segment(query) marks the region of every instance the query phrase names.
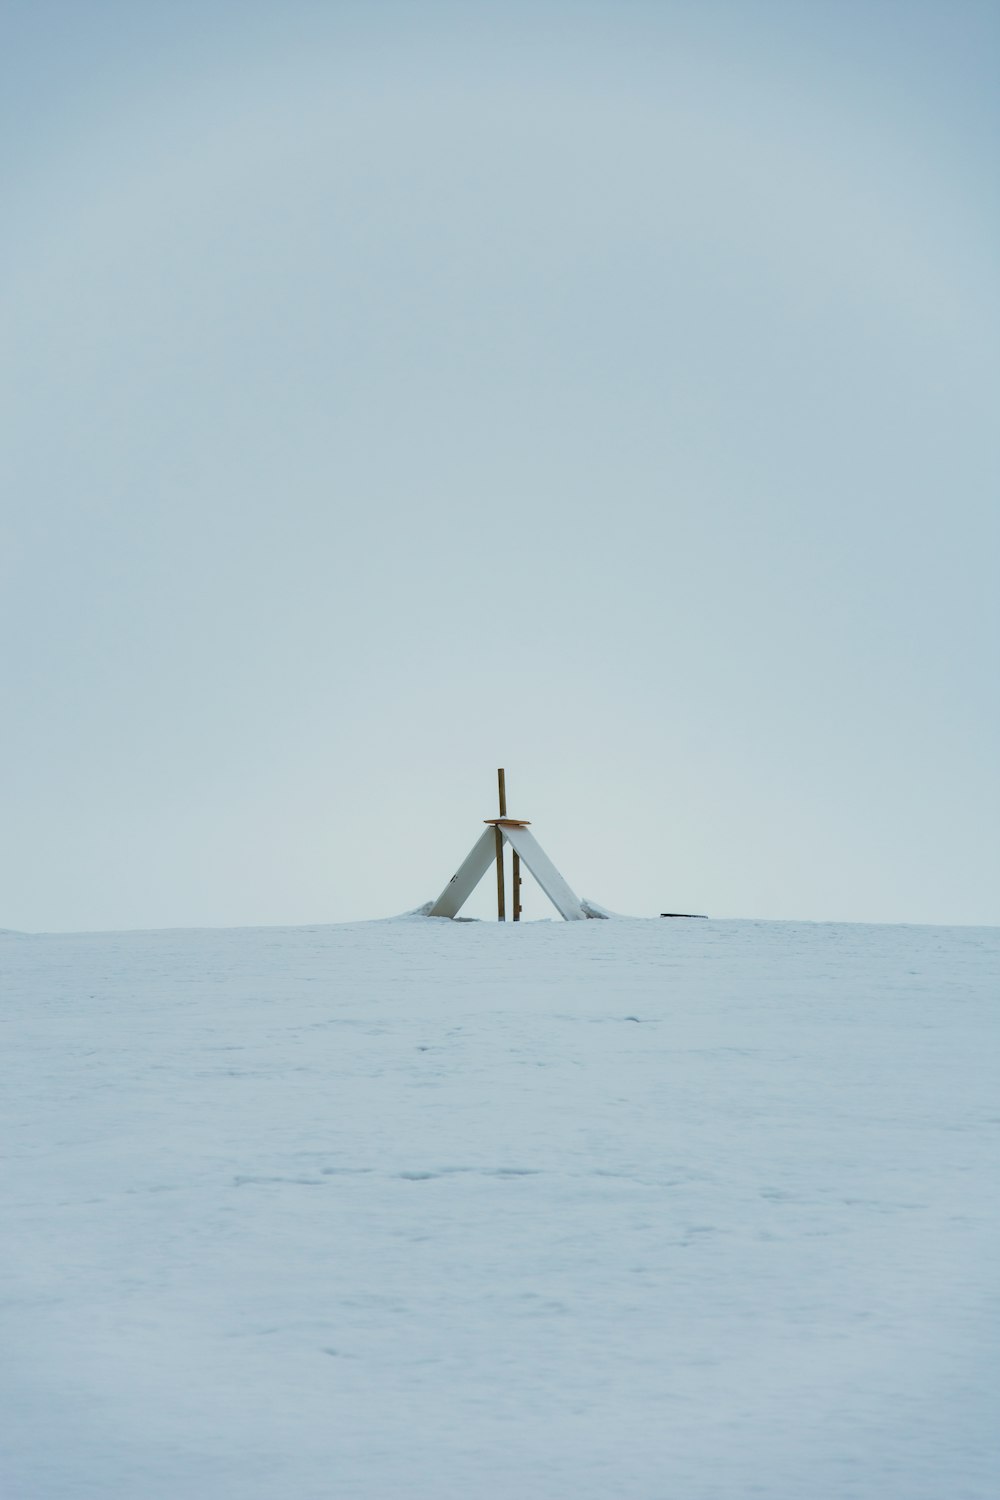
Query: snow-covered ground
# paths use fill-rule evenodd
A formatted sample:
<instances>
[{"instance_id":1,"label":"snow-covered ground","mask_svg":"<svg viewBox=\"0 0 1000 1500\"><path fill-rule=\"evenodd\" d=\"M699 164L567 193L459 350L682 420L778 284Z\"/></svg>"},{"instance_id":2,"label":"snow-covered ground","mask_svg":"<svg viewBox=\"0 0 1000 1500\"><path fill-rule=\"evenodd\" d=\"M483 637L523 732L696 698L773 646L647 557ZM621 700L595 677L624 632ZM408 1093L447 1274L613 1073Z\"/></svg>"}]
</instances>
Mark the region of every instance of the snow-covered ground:
<instances>
[{"instance_id":1,"label":"snow-covered ground","mask_svg":"<svg viewBox=\"0 0 1000 1500\"><path fill-rule=\"evenodd\" d=\"M1000 1489L997 1441L1000 1265L1000 931L664 920L468 925L417 919L313 928L46 936L2 935L3 1324L0 1369L0 1492L5 1500L613 1500L994 1500Z\"/></svg>"}]
</instances>

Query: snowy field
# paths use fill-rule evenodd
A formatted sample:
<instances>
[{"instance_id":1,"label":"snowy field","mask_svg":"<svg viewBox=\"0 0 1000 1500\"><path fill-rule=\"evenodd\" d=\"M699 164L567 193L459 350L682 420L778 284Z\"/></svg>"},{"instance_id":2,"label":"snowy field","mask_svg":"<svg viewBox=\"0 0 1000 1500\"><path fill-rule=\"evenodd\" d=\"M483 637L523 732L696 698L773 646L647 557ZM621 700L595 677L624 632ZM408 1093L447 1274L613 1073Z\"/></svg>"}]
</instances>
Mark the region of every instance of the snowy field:
<instances>
[{"instance_id":1,"label":"snowy field","mask_svg":"<svg viewBox=\"0 0 1000 1500\"><path fill-rule=\"evenodd\" d=\"M416 919L315 928L44 936L2 934L3 1358L0 1364L0 1496L11 1500L710 1500L994 1500L999 1493L1000 1251L1000 930L648 921L468 925Z\"/></svg>"}]
</instances>

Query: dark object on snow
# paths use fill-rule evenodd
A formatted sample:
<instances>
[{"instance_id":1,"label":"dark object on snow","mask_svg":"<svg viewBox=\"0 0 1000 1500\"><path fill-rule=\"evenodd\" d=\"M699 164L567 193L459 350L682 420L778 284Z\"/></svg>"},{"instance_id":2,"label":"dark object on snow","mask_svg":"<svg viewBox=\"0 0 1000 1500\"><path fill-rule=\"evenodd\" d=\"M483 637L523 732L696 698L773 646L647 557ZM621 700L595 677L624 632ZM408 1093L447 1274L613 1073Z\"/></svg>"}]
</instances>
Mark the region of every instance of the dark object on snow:
<instances>
[{"instance_id":1,"label":"dark object on snow","mask_svg":"<svg viewBox=\"0 0 1000 1500\"><path fill-rule=\"evenodd\" d=\"M707 919L707 914L673 913L661 913L659 916L669 918L698 919Z\"/></svg>"}]
</instances>

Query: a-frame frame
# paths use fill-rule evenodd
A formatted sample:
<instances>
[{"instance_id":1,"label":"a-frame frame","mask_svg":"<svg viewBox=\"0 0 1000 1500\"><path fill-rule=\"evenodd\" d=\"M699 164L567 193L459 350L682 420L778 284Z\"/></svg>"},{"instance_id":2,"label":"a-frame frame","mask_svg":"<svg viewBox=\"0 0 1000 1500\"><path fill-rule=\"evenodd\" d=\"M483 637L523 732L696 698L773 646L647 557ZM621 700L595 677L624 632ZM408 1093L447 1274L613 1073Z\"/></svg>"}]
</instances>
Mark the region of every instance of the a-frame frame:
<instances>
[{"instance_id":1,"label":"a-frame frame","mask_svg":"<svg viewBox=\"0 0 1000 1500\"><path fill-rule=\"evenodd\" d=\"M588 912L531 833L526 821L505 817L504 773L500 770L501 816L490 821L465 859L427 913L431 916L454 918L494 862L498 867L500 920L504 920L502 873L502 843L509 843L515 855L515 884L514 888L515 920L519 911L519 902L517 864L522 861L563 918L569 921L588 919Z\"/></svg>"}]
</instances>

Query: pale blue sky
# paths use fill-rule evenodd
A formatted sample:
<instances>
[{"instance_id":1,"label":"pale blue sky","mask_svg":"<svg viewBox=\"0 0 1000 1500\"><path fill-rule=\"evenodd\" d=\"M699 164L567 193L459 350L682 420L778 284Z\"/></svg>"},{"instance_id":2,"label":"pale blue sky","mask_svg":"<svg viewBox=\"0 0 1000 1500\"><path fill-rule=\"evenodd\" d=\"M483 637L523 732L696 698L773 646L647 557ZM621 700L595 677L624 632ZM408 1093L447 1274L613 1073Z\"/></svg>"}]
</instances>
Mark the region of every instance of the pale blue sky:
<instances>
[{"instance_id":1,"label":"pale blue sky","mask_svg":"<svg viewBox=\"0 0 1000 1500\"><path fill-rule=\"evenodd\" d=\"M496 765L507 765L511 799L579 893L636 915L683 908L728 916L983 923L1000 921L998 503L1000 14L992 3L899 3L303 4L7 3L0 52L3 577L5 822L0 926L35 929L313 922L390 914L436 895L493 807Z\"/></svg>"}]
</instances>

